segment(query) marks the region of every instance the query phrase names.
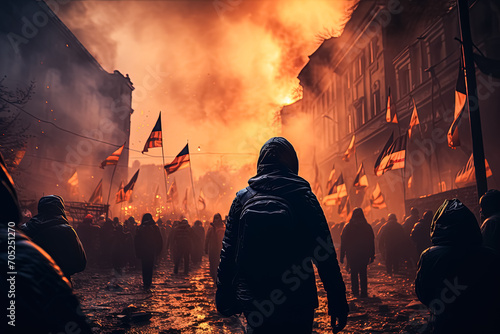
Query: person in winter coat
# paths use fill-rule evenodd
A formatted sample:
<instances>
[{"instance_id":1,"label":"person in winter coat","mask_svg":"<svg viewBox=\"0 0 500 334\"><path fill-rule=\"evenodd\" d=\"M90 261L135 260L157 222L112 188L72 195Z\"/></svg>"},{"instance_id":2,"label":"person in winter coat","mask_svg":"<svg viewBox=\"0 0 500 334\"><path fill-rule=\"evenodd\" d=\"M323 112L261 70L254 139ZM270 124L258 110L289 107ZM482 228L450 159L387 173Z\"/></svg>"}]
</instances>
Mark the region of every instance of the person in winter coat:
<instances>
[{"instance_id":1,"label":"person in winter coat","mask_svg":"<svg viewBox=\"0 0 500 334\"><path fill-rule=\"evenodd\" d=\"M431 234L432 246L422 253L418 266L418 270L415 282L415 291L420 301L429 308L431 315L429 322L430 332L438 334L445 333L461 334L470 333L498 333L498 315L500 311L500 269L498 265L498 257L489 249L483 246L481 234L477 221L473 213L457 199L445 200L432 219Z\"/></svg>"},{"instance_id":2,"label":"person in winter coat","mask_svg":"<svg viewBox=\"0 0 500 334\"><path fill-rule=\"evenodd\" d=\"M118 224L115 228L113 239L112 250L112 263L115 275L116 276L121 276L123 273L123 268L127 265L128 255L129 246L131 242L131 236L129 232L124 230L123 224Z\"/></svg>"},{"instance_id":3,"label":"person in winter coat","mask_svg":"<svg viewBox=\"0 0 500 334\"><path fill-rule=\"evenodd\" d=\"M85 269L87 261L85 252L81 242L75 230L70 226L66 217L64 202L61 196L55 195L49 195L41 198L38 204L38 214L27 222L22 228L23 232L35 243L48 253L60 267L66 277L70 279L73 274L83 271Z\"/></svg>"},{"instance_id":4,"label":"person in winter coat","mask_svg":"<svg viewBox=\"0 0 500 334\"><path fill-rule=\"evenodd\" d=\"M397 222L397 218L395 214L389 214L387 221L379 230L379 249L385 260L386 270L389 275L397 274L399 270L399 266L403 255L401 251L405 249L405 244L407 237L403 227Z\"/></svg>"},{"instance_id":5,"label":"person in winter coat","mask_svg":"<svg viewBox=\"0 0 500 334\"><path fill-rule=\"evenodd\" d=\"M205 253L208 254L210 266L210 275L215 283L217 275L217 269L219 264L222 247L222 241L224 236L225 228L220 214L216 213L213 218L210 228L208 229L205 241Z\"/></svg>"},{"instance_id":6,"label":"person in winter coat","mask_svg":"<svg viewBox=\"0 0 500 334\"><path fill-rule=\"evenodd\" d=\"M237 193L229 212L217 276L216 306L220 314L227 316L243 311L250 329L255 333L311 333L314 316L314 309L318 307L318 299L314 271L311 262L315 263L327 294L329 314L334 334L340 332L346 325L348 310L344 284L325 216L308 182L298 175L298 160L294 148L284 137L274 137L267 141L261 149L257 164L257 175L249 179L249 186ZM277 232L274 228L272 233L258 235L255 244L249 244L246 239L249 235L246 229L251 227L250 222L241 231L240 220L244 204L251 200L248 196L267 198L270 206L281 204L291 208L288 224ZM279 211L268 212L266 220L272 221L274 216L284 217ZM254 250L254 254L249 253L240 245L244 242ZM260 266L263 270L256 272L247 269ZM242 251L248 258L239 259ZM274 249L276 253L267 252L268 247Z\"/></svg>"},{"instance_id":7,"label":"person in winter coat","mask_svg":"<svg viewBox=\"0 0 500 334\"><path fill-rule=\"evenodd\" d=\"M184 273L186 276L189 272L190 266L190 256L192 251L194 239L193 231L186 218L184 218L179 222L175 223L169 238L169 245L171 252L172 260L174 264L174 274L178 274L179 267L182 260L184 263Z\"/></svg>"},{"instance_id":8,"label":"person in winter coat","mask_svg":"<svg viewBox=\"0 0 500 334\"><path fill-rule=\"evenodd\" d=\"M205 230L201 221L197 219L194 223L193 227L192 227L195 238L195 240L193 244L193 250L192 259L193 263L200 263L202 260L203 253L205 241Z\"/></svg>"},{"instance_id":9,"label":"person in winter coat","mask_svg":"<svg viewBox=\"0 0 500 334\"><path fill-rule=\"evenodd\" d=\"M142 216L141 225L137 228L134 241L135 245L136 255L141 261L142 266L143 288L148 291L151 288L155 258L160 254L163 244L163 242L160 231L153 218L150 213L147 213Z\"/></svg>"},{"instance_id":10,"label":"person in winter coat","mask_svg":"<svg viewBox=\"0 0 500 334\"><path fill-rule=\"evenodd\" d=\"M106 218L100 230L99 242L100 241L100 263L103 268L108 269L112 269L112 250L114 230L113 222L110 218Z\"/></svg>"},{"instance_id":11,"label":"person in winter coat","mask_svg":"<svg viewBox=\"0 0 500 334\"><path fill-rule=\"evenodd\" d=\"M420 218L418 209L412 207L410 210L410 216L407 217L402 225L407 235L409 236L415 225L419 220Z\"/></svg>"},{"instance_id":12,"label":"person in winter coat","mask_svg":"<svg viewBox=\"0 0 500 334\"><path fill-rule=\"evenodd\" d=\"M3 159L0 153L0 202L2 206L0 213L0 273L0 291L4 294L2 298L4 309L2 310L3 318L0 324L0 333L12 333L17 334L36 333L43 334L67 332L68 328L75 333L88 334L92 332L77 298L73 293L70 282L63 274L60 268L46 251L32 241L18 228L21 218L17 194L12 180L5 166ZM15 249L15 261L9 261L12 249ZM8 292L15 287L15 296Z\"/></svg>"},{"instance_id":13,"label":"person in winter coat","mask_svg":"<svg viewBox=\"0 0 500 334\"><path fill-rule=\"evenodd\" d=\"M351 288L353 296L367 297L367 265L374 262L375 256L374 234L372 228L366 220L361 208L355 208L352 213L352 217L348 224L344 227L341 237L340 262L342 263L345 256L349 262L351 277ZM361 296L359 293L359 286L361 283Z\"/></svg>"},{"instance_id":14,"label":"person in winter coat","mask_svg":"<svg viewBox=\"0 0 500 334\"><path fill-rule=\"evenodd\" d=\"M94 224L94 218L91 214L87 214L81 223L77 226L76 230L79 237L84 248L87 258L87 263L89 266L93 266L97 265L98 254L99 248L99 237L100 227Z\"/></svg>"},{"instance_id":15,"label":"person in winter coat","mask_svg":"<svg viewBox=\"0 0 500 334\"><path fill-rule=\"evenodd\" d=\"M431 225L433 216L433 212L430 210L424 212L423 217L419 221L414 227L410 235L411 238L415 244L419 258L423 251L432 246L430 235Z\"/></svg>"},{"instance_id":16,"label":"person in winter coat","mask_svg":"<svg viewBox=\"0 0 500 334\"><path fill-rule=\"evenodd\" d=\"M481 227L481 231L483 239L483 244L494 251L500 256L500 191L493 189L487 192L482 196L480 201L481 213L482 217L485 219Z\"/></svg>"}]
</instances>

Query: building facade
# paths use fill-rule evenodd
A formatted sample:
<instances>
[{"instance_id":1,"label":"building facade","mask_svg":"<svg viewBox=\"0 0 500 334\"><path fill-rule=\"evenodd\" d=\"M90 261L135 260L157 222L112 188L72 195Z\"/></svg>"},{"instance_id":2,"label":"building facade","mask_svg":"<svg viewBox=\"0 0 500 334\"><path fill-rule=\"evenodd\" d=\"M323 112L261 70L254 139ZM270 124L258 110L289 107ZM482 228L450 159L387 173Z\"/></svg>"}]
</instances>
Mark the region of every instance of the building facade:
<instances>
[{"instance_id":1,"label":"building facade","mask_svg":"<svg viewBox=\"0 0 500 334\"><path fill-rule=\"evenodd\" d=\"M298 113L308 115L312 128L308 131L315 139L315 150L303 150L302 161L316 161L323 195L327 190L325 186L332 167L335 166L337 176L342 172L348 191L351 208L358 206L369 209L369 197L378 182L385 197L387 209L371 210L370 217L379 218L393 211L400 217L405 214L405 200L423 197L457 188L454 175L467 163L472 151L470 129L468 117L462 119L459 130L462 145L453 150L447 145L447 133L454 116L454 97L461 54L460 34L457 9L452 2L448 4L430 2L361 0L341 36L325 40L313 54L298 76L304 93ZM500 136L496 128L500 123L500 118L496 108L500 101L500 80L477 70L479 102L481 112L485 153L494 176L488 179L490 188L496 188L495 172L500 166L496 144ZM492 0L475 1L470 10L472 35L475 45L487 57L499 60L500 6ZM406 152L406 168L387 172L377 177L374 172L375 161L392 133L396 137L407 132L414 106L416 106L420 122L408 142ZM352 186L360 163L364 166L370 186L363 192L356 192ZM392 98L391 109L397 113L398 124L385 121L388 94ZM355 139L355 155L348 161L341 159L354 135ZM337 207L325 208L329 219L339 222ZM315 179L315 166L310 165L306 173L309 180Z\"/></svg>"}]
</instances>

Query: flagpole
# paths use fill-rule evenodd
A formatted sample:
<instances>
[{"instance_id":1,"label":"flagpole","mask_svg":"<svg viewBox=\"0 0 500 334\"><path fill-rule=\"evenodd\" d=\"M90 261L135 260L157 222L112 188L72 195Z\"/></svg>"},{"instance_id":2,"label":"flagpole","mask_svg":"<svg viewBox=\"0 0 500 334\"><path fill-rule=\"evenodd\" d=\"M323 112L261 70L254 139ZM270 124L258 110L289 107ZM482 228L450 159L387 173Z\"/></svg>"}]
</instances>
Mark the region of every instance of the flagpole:
<instances>
[{"instance_id":1,"label":"flagpole","mask_svg":"<svg viewBox=\"0 0 500 334\"><path fill-rule=\"evenodd\" d=\"M462 40L462 54L464 62L466 77L467 98L469 110L469 117L471 132L474 164L476 181L477 193L479 200L487 190L487 180L485 164L485 160L481 124L480 113L477 94L477 86L472 46L473 45L470 28L469 7L467 0L457 0L460 28Z\"/></svg>"},{"instance_id":2,"label":"flagpole","mask_svg":"<svg viewBox=\"0 0 500 334\"><path fill-rule=\"evenodd\" d=\"M108 219L109 207L109 200L112 186L112 182L114 177L115 172L117 168L118 162L117 162L113 170L110 182L110 185L107 199L106 208L106 220Z\"/></svg>"},{"instance_id":3,"label":"flagpole","mask_svg":"<svg viewBox=\"0 0 500 334\"><path fill-rule=\"evenodd\" d=\"M403 196L403 207L404 215L406 215L406 186L405 182L406 172L405 174L406 169L407 153L408 141L406 141L405 152L405 161L404 168L402 168L401 173L402 178ZM402 120L399 120L397 124L398 124L398 137L401 137L401 128L400 121Z\"/></svg>"},{"instance_id":4,"label":"flagpole","mask_svg":"<svg viewBox=\"0 0 500 334\"><path fill-rule=\"evenodd\" d=\"M194 184L193 177L192 169L191 165L192 165L191 161L190 161L189 165L191 181L193 191L193 196L195 207L197 217L199 220L199 213L197 208L197 204L195 194ZM189 142L187 139L187 144L189 144ZM190 159L191 160L191 156Z\"/></svg>"},{"instance_id":5,"label":"flagpole","mask_svg":"<svg viewBox=\"0 0 500 334\"><path fill-rule=\"evenodd\" d=\"M163 140L163 133L162 136L161 146L162 150L162 157L163 165L162 170L163 168L164 181L165 185L166 195L165 200L166 198L168 202L168 184L167 177L165 169L165 160ZM161 123L161 110L160 112L160 125Z\"/></svg>"}]
</instances>

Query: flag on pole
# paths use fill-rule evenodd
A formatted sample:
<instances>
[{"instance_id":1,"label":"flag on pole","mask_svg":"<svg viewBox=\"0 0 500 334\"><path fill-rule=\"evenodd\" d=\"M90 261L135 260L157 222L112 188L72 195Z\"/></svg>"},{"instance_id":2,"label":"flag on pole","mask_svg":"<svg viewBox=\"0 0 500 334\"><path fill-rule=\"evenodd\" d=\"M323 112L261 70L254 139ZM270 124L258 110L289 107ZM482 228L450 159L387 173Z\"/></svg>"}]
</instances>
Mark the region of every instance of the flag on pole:
<instances>
[{"instance_id":1,"label":"flag on pole","mask_svg":"<svg viewBox=\"0 0 500 334\"><path fill-rule=\"evenodd\" d=\"M68 179L67 183L69 184L70 188L70 194L73 195L78 195L78 186L79 184L77 171L75 169L75 171L72 176Z\"/></svg>"},{"instance_id":2,"label":"flag on pole","mask_svg":"<svg viewBox=\"0 0 500 334\"><path fill-rule=\"evenodd\" d=\"M323 198L323 204L326 205L335 205L339 204L342 198L347 196L347 191L346 186L343 179L343 175L341 172L340 174L336 181L334 182L329 190L328 195Z\"/></svg>"},{"instance_id":3,"label":"flag on pole","mask_svg":"<svg viewBox=\"0 0 500 334\"><path fill-rule=\"evenodd\" d=\"M350 209L350 204L349 197L347 196L342 198L338 208L338 214L342 217L347 220L349 214L351 210Z\"/></svg>"},{"instance_id":4,"label":"flag on pole","mask_svg":"<svg viewBox=\"0 0 500 334\"><path fill-rule=\"evenodd\" d=\"M176 180L174 179L169 188L167 194L167 201L173 202L171 203L177 202L178 198L178 191L176 183Z\"/></svg>"},{"instance_id":5,"label":"flag on pole","mask_svg":"<svg viewBox=\"0 0 500 334\"><path fill-rule=\"evenodd\" d=\"M322 193L321 186L319 179L319 168L316 161L316 157L315 154L313 158L314 172L315 176L314 179L314 184L313 191L317 198L321 198L322 197Z\"/></svg>"},{"instance_id":6,"label":"flag on pole","mask_svg":"<svg viewBox=\"0 0 500 334\"><path fill-rule=\"evenodd\" d=\"M396 112L391 110L391 93L390 88L389 86L387 99L386 114L386 121L389 123L398 123Z\"/></svg>"},{"instance_id":7,"label":"flag on pole","mask_svg":"<svg viewBox=\"0 0 500 334\"><path fill-rule=\"evenodd\" d=\"M139 171L138 169L137 171L126 186L120 189L121 190L118 191L122 193L120 195L116 194L117 198L119 195L123 200L121 201L125 201L132 202L132 198L131 197L133 190L134 187L138 177Z\"/></svg>"},{"instance_id":8,"label":"flag on pole","mask_svg":"<svg viewBox=\"0 0 500 334\"><path fill-rule=\"evenodd\" d=\"M190 160L188 144L186 144L186 145L183 149L174 159L171 163L164 166L165 169L167 174L171 174L181 169L189 167L190 163Z\"/></svg>"},{"instance_id":9,"label":"flag on pole","mask_svg":"<svg viewBox=\"0 0 500 334\"><path fill-rule=\"evenodd\" d=\"M162 147L162 134L161 117L161 113L160 111L159 117L149 137L146 142L143 150L142 153L147 152L149 148Z\"/></svg>"},{"instance_id":10,"label":"flag on pole","mask_svg":"<svg viewBox=\"0 0 500 334\"><path fill-rule=\"evenodd\" d=\"M377 183L375 188L370 198L371 207L375 208L376 209L382 209L387 207L385 201L384 197L381 191L379 184Z\"/></svg>"},{"instance_id":11,"label":"flag on pole","mask_svg":"<svg viewBox=\"0 0 500 334\"><path fill-rule=\"evenodd\" d=\"M101 179L92 194L89 200L89 203L93 204L97 204L102 203L103 198L102 193L102 179Z\"/></svg>"},{"instance_id":12,"label":"flag on pole","mask_svg":"<svg viewBox=\"0 0 500 334\"><path fill-rule=\"evenodd\" d=\"M187 208L188 198L188 188L186 188L185 196L182 202L182 206L183 210L185 213L188 212L188 206Z\"/></svg>"},{"instance_id":13,"label":"flag on pole","mask_svg":"<svg viewBox=\"0 0 500 334\"><path fill-rule=\"evenodd\" d=\"M409 128L408 133L408 137L411 138L413 128L420 124L417 111L415 100L412 97L413 105L413 111L411 116Z\"/></svg>"},{"instance_id":14,"label":"flag on pole","mask_svg":"<svg viewBox=\"0 0 500 334\"><path fill-rule=\"evenodd\" d=\"M335 172L335 165L333 165L327 181L326 188L329 190L333 184L334 180Z\"/></svg>"},{"instance_id":15,"label":"flag on pole","mask_svg":"<svg viewBox=\"0 0 500 334\"><path fill-rule=\"evenodd\" d=\"M124 183L125 182L121 181L118 192L115 195L115 203L117 204L122 202L125 201L123 189L124 189Z\"/></svg>"},{"instance_id":16,"label":"flag on pole","mask_svg":"<svg viewBox=\"0 0 500 334\"><path fill-rule=\"evenodd\" d=\"M355 136L354 134L347 149L344 154L343 158L342 159L347 162L348 162L350 158L354 153L355 155Z\"/></svg>"},{"instance_id":17,"label":"flag on pole","mask_svg":"<svg viewBox=\"0 0 500 334\"><path fill-rule=\"evenodd\" d=\"M407 137L407 133L404 134L393 141L393 133L391 136L376 161L374 168L375 174L378 176L380 176L386 172L391 170L400 169L405 167L405 160Z\"/></svg>"},{"instance_id":18,"label":"flag on pole","mask_svg":"<svg viewBox=\"0 0 500 334\"><path fill-rule=\"evenodd\" d=\"M123 145L115 151L102 162L101 163L100 168L104 169L105 166L110 165L117 165L125 144Z\"/></svg>"},{"instance_id":19,"label":"flag on pole","mask_svg":"<svg viewBox=\"0 0 500 334\"><path fill-rule=\"evenodd\" d=\"M368 182L364 167L362 162L359 168L353 185L356 190L356 193L363 190L367 187L368 187Z\"/></svg>"},{"instance_id":20,"label":"flag on pole","mask_svg":"<svg viewBox=\"0 0 500 334\"><path fill-rule=\"evenodd\" d=\"M460 60L459 72L458 75L455 92L455 101L454 120L449 129L447 136L448 142L448 146L453 149L456 149L456 147L460 146L460 142L458 130L458 126L463 113L464 105L465 107L467 97L466 90L466 86L464 70L462 60Z\"/></svg>"},{"instance_id":21,"label":"flag on pole","mask_svg":"<svg viewBox=\"0 0 500 334\"><path fill-rule=\"evenodd\" d=\"M204 211L206 207L206 203L204 198L203 191L200 191L199 197L198 199L198 203L202 205L201 212L203 209Z\"/></svg>"},{"instance_id":22,"label":"flag on pole","mask_svg":"<svg viewBox=\"0 0 500 334\"><path fill-rule=\"evenodd\" d=\"M475 172L475 167L474 162L473 155L472 153L466 165L460 169L456 175L455 180L455 184L458 186L465 186L476 183ZM486 159L485 160L486 177L492 176L492 172L490 167Z\"/></svg>"}]
</instances>

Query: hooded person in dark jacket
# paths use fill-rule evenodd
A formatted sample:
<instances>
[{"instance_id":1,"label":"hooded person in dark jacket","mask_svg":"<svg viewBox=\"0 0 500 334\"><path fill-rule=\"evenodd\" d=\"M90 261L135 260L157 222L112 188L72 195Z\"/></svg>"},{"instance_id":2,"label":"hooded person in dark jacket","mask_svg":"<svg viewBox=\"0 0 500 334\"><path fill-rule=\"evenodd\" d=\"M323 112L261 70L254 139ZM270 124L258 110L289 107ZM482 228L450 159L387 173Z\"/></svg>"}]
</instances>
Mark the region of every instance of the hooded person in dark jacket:
<instances>
[{"instance_id":1,"label":"hooded person in dark jacket","mask_svg":"<svg viewBox=\"0 0 500 334\"><path fill-rule=\"evenodd\" d=\"M481 213L482 217L485 219L481 227L481 231L483 238L483 245L495 251L500 257L500 191L492 189L482 196L480 201Z\"/></svg>"},{"instance_id":2,"label":"hooded person in dark jacket","mask_svg":"<svg viewBox=\"0 0 500 334\"><path fill-rule=\"evenodd\" d=\"M153 219L151 213L147 213L142 216L141 225L137 228L134 240L136 253L137 257L141 260L142 265L143 287L146 291L151 288L155 258L160 255L161 249L162 251L163 242L159 228Z\"/></svg>"},{"instance_id":3,"label":"hooded person in dark jacket","mask_svg":"<svg viewBox=\"0 0 500 334\"><path fill-rule=\"evenodd\" d=\"M77 234L67 221L64 203L63 199L57 195L49 195L41 198L38 204L38 214L27 222L22 228L23 232L35 243L47 252L55 261L68 279L74 274L84 270L87 262L85 252L81 242Z\"/></svg>"},{"instance_id":4,"label":"hooded person in dark jacket","mask_svg":"<svg viewBox=\"0 0 500 334\"><path fill-rule=\"evenodd\" d=\"M204 248L205 240L205 230L201 221L200 220L196 220L192 228L195 238L193 245L192 259L193 263L200 263L202 260Z\"/></svg>"},{"instance_id":5,"label":"hooded person in dark jacket","mask_svg":"<svg viewBox=\"0 0 500 334\"><path fill-rule=\"evenodd\" d=\"M0 202L2 206L0 213L0 273L0 290L2 294L3 318L0 324L0 333L17 333L21 334L32 333L42 334L67 332L70 330L75 333L87 334L92 332L80 307L79 301L72 291L70 283L54 260L41 248L26 237L17 227L20 221L19 204L13 182L4 164L3 159L0 153ZM8 259L12 255L12 250L15 250L15 260ZM11 293L12 288L15 292Z\"/></svg>"},{"instance_id":6,"label":"hooded person in dark jacket","mask_svg":"<svg viewBox=\"0 0 500 334\"><path fill-rule=\"evenodd\" d=\"M423 251L432 246L432 244L430 235L433 213L430 209L424 212L423 216L414 227L410 235L411 238L415 244L417 252L420 257Z\"/></svg>"},{"instance_id":7,"label":"hooded person in dark jacket","mask_svg":"<svg viewBox=\"0 0 500 334\"><path fill-rule=\"evenodd\" d=\"M225 230L225 226L219 213L216 213L213 218L211 225L207 232L205 243L205 253L208 254L210 266L210 276L213 278L214 282L216 281L217 271L220 259L220 254L222 247L222 241L224 236Z\"/></svg>"},{"instance_id":8,"label":"hooded person in dark jacket","mask_svg":"<svg viewBox=\"0 0 500 334\"><path fill-rule=\"evenodd\" d=\"M386 270L389 275L398 274L400 263L404 254L404 250L406 249L405 244L408 238L402 226L397 222L397 218L395 214L389 214L387 221L380 229L378 234L379 244L379 249L385 260Z\"/></svg>"},{"instance_id":9,"label":"hooded person in dark jacket","mask_svg":"<svg viewBox=\"0 0 500 334\"><path fill-rule=\"evenodd\" d=\"M176 224L171 233L169 237L169 247L171 251L171 257L174 264L174 274L177 274L181 261L185 262L184 263L184 273L186 276L189 272L190 266L190 257L192 253L193 248L193 244L195 240L195 236L193 231L187 219L185 218Z\"/></svg>"},{"instance_id":10,"label":"hooded person in dark jacket","mask_svg":"<svg viewBox=\"0 0 500 334\"><path fill-rule=\"evenodd\" d=\"M351 289L354 296L359 296L359 284L361 284L361 297L367 297L367 265L374 262L375 256L374 234L372 228L366 220L361 208L355 208L352 213L352 217L348 224L343 229L341 236L340 260L341 264L346 256L350 267L351 279Z\"/></svg>"},{"instance_id":11,"label":"hooded person in dark jacket","mask_svg":"<svg viewBox=\"0 0 500 334\"><path fill-rule=\"evenodd\" d=\"M500 311L500 272L497 263L498 259L492 251L482 245L482 239L479 227L476 219L472 212L457 199L452 199L444 202L434 215L431 228L431 234L432 246L422 253L418 266L417 276L415 282L415 291L420 301L429 308L431 315L429 322L431 333L445 333L462 334L469 333L498 333L498 315Z\"/></svg>"},{"instance_id":12,"label":"hooded person in dark jacket","mask_svg":"<svg viewBox=\"0 0 500 334\"><path fill-rule=\"evenodd\" d=\"M227 316L244 311L250 331L254 333L311 333L314 316L314 309L318 307L318 298L312 262L315 263L327 294L329 313L333 332L337 333L346 325L348 310L344 284L325 217L321 208L307 181L298 176L298 159L293 147L285 138L275 137L267 141L261 149L257 165L257 175L249 179L249 187L239 192L233 202L228 217L218 271L217 282L216 305L219 312ZM246 231L240 231L240 217L243 207L243 195L253 192L286 200L293 209L293 226L284 229L277 235L261 235L267 239L273 238L278 250L281 246L280 258L275 261L274 266L270 272L250 273L237 263L237 253L241 251L239 243L246 238ZM263 244L259 242L252 248L257 249L252 260L257 266L261 260L267 262L269 257L275 258L277 254L267 254L258 250ZM252 274L263 276L264 280L256 280Z\"/></svg>"}]
</instances>

